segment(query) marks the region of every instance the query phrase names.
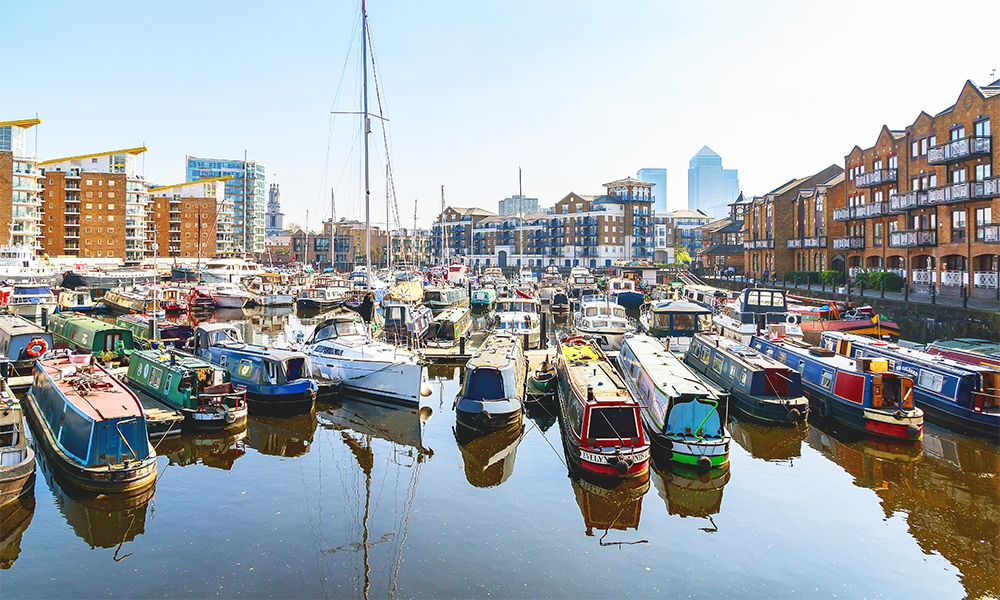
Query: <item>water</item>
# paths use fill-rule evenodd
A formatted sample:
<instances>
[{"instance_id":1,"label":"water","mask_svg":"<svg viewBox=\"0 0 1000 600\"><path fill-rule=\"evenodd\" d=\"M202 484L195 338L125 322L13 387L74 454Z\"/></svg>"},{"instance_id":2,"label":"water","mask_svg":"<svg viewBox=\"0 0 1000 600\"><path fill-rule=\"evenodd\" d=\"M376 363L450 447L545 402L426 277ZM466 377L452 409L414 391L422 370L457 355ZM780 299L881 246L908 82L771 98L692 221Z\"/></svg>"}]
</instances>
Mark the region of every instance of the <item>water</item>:
<instances>
[{"instance_id":1,"label":"water","mask_svg":"<svg viewBox=\"0 0 1000 600\"><path fill-rule=\"evenodd\" d=\"M59 485L42 460L33 501L4 513L0 536L0 590L4 598L154 597L611 597L867 597L974 598L1000 595L1000 505L998 448L929 426L923 443L913 447L857 439L828 428L774 429L730 419L733 441L730 472L701 478L654 468L649 479L610 491L569 477L555 413L536 407L518 428L475 440L458 439L452 407L462 370L432 365L428 373L434 392L426 401L434 415L424 424L416 411L384 409L350 399L319 405L313 413L288 419L251 417L245 430L229 435L187 436L160 443L156 489L134 497L82 498ZM287 315L253 318L257 335L278 335Z\"/></svg>"}]
</instances>

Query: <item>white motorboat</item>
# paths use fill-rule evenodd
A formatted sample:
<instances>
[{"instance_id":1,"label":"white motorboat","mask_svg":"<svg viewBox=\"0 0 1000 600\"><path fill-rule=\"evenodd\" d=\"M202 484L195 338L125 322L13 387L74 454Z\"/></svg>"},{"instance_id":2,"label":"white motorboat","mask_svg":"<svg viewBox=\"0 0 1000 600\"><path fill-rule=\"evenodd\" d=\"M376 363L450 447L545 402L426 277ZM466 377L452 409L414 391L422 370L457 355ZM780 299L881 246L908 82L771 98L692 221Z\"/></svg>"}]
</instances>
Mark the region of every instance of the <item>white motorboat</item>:
<instances>
[{"instance_id":1,"label":"white motorboat","mask_svg":"<svg viewBox=\"0 0 1000 600\"><path fill-rule=\"evenodd\" d=\"M234 284L221 282L210 285L212 296L215 301L217 306L221 308L241 308L247 305L251 297L249 292Z\"/></svg>"},{"instance_id":2,"label":"white motorboat","mask_svg":"<svg viewBox=\"0 0 1000 600\"><path fill-rule=\"evenodd\" d=\"M216 258L207 262L201 273L202 277L209 282L223 282L236 283L247 277L260 276L264 271L262 266L255 262L240 258Z\"/></svg>"},{"instance_id":3,"label":"white motorboat","mask_svg":"<svg viewBox=\"0 0 1000 600\"><path fill-rule=\"evenodd\" d=\"M25 284L21 285L15 285L8 299L8 309L10 313L31 319L40 319L44 310L48 314L54 314L58 306L56 299L48 286L40 285Z\"/></svg>"},{"instance_id":4,"label":"white motorboat","mask_svg":"<svg viewBox=\"0 0 1000 600\"><path fill-rule=\"evenodd\" d=\"M46 285L56 285L62 274L46 260L38 259L35 254L35 249L31 247L18 245L14 246L6 245L0 248L0 280L9 281L16 284L21 283L33 282Z\"/></svg>"},{"instance_id":5,"label":"white motorboat","mask_svg":"<svg viewBox=\"0 0 1000 600\"><path fill-rule=\"evenodd\" d=\"M540 302L534 298L501 298L496 301L494 320L494 329L512 334L522 338L527 334L528 341L526 349L538 348L540 344Z\"/></svg>"},{"instance_id":6,"label":"white motorboat","mask_svg":"<svg viewBox=\"0 0 1000 600\"><path fill-rule=\"evenodd\" d=\"M625 308L620 305L606 295L586 296L581 300L580 309L574 314L574 328L578 333L590 336L603 341L603 344L613 350L620 350L625 335L635 331L635 323L627 317Z\"/></svg>"},{"instance_id":7,"label":"white motorboat","mask_svg":"<svg viewBox=\"0 0 1000 600\"><path fill-rule=\"evenodd\" d=\"M351 311L341 311L319 322L301 349L310 357L313 377L321 383L339 384L342 390L359 395L393 402L408 406L418 406L421 395L430 389L424 389L422 378L422 367L416 354L389 344L371 340L365 324L359 315Z\"/></svg>"},{"instance_id":8,"label":"white motorboat","mask_svg":"<svg viewBox=\"0 0 1000 600\"><path fill-rule=\"evenodd\" d=\"M562 279L558 273L546 273L542 276L538 286L538 297L541 302L549 302L552 295L556 290L564 285Z\"/></svg>"},{"instance_id":9,"label":"white motorboat","mask_svg":"<svg viewBox=\"0 0 1000 600\"><path fill-rule=\"evenodd\" d=\"M789 315L784 290L776 290L748 288L743 290L738 299L722 306L713 319L723 335L740 343L749 346L752 337L767 331L769 325L779 324L785 326L784 336L801 337L802 332L797 315Z\"/></svg>"}]
</instances>

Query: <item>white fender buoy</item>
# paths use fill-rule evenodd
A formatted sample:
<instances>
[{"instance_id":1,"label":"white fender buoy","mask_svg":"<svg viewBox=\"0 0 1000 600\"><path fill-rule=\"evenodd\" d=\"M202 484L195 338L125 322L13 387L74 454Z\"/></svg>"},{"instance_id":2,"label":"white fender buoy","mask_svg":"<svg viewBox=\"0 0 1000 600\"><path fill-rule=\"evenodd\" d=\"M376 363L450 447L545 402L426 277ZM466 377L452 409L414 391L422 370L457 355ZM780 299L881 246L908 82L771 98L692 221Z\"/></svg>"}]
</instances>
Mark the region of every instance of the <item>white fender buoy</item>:
<instances>
[{"instance_id":1,"label":"white fender buoy","mask_svg":"<svg viewBox=\"0 0 1000 600\"><path fill-rule=\"evenodd\" d=\"M429 397L433 392L431 386L426 382L422 382L420 388L420 392L421 396L425 397Z\"/></svg>"},{"instance_id":2,"label":"white fender buoy","mask_svg":"<svg viewBox=\"0 0 1000 600\"><path fill-rule=\"evenodd\" d=\"M428 406L424 406L419 409L419 417L421 422L425 424L429 421L433 414L433 410Z\"/></svg>"},{"instance_id":3,"label":"white fender buoy","mask_svg":"<svg viewBox=\"0 0 1000 600\"><path fill-rule=\"evenodd\" d=\"M800 319L799 315L794 313L789 313L786 317L786 323L789 325L797 325Z\"/></svg>"}]
</instances>

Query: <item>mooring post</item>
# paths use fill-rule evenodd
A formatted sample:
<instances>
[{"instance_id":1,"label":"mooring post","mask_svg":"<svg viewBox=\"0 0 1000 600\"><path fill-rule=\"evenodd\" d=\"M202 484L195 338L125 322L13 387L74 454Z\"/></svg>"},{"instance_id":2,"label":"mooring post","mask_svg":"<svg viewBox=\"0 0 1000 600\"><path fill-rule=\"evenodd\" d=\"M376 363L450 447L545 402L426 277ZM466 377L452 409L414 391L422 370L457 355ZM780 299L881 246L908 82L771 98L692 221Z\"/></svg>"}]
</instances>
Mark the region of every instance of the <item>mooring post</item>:
<instances>
[{"instance_id":1,"label":"mooring post","mask_svg":"<svg viewBox=\"0 0 1000 600\"><path fill-rule=\"evenodd\" d=\"M43 306L41 310L41 326L43 329L47 329L48 315L48 308Z\"/></svg>"},{"instance_id":2,"label":"mooring post","mask_svg":"<svg viewBox=\"0 0 1000 600\"><path fill-rule=\"evenodd\" d=\"M459 344L460 356L464 356L465 354L466 337L463 334L459 339Z\"/></svg>"},{"instance_id":3,"label":"mooring post","mask_svg":"<svg viewBox=\"0 0 1000 600\"><path fill-rule=\"evenodd\" d=\"M969 293L966 285L962 285L961 292L963 304L963 308L968 308L968 299Z\"/></svg>"},{"instance_id":4,"label":"mooring post","mask_svg":"<svg viewBox=\"0 0 1000 600\"><path fill-rule=\"evenodd\" d=\"M542 312L540 316L540 347L543 348L547 346L547 313Z\"/></svg>"}]
</instances>

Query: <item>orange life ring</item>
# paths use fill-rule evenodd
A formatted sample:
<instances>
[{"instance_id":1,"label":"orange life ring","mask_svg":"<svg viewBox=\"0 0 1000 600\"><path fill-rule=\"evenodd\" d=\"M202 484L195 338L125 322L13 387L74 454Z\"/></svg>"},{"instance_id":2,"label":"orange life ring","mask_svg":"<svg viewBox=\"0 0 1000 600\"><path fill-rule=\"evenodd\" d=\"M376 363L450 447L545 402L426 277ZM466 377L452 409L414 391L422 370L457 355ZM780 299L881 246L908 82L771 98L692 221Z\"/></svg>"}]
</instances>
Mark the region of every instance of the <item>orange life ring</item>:
<instances>
[{"instance_id":1,"label":"orange life ring","mask_svg":"<svg viewBox=\"0 0 1000 600\"><path fill-rule=\"evenodd\" d=\"M25 349L26 353L30 356L36 358L44 354L48 349L47 342L41 338L33 338L28 344Z\"/></svg>"},{"instance_id":2,"label":"orange life ring","mask_svg":"<svg viewBox=\"0 0 1000 600\"><path fill-rule=\"evenodd\" d=\"M574 335L563 340L563 345L583 345L587 343L582 336Z\"/></svg>"}]
</instances>

